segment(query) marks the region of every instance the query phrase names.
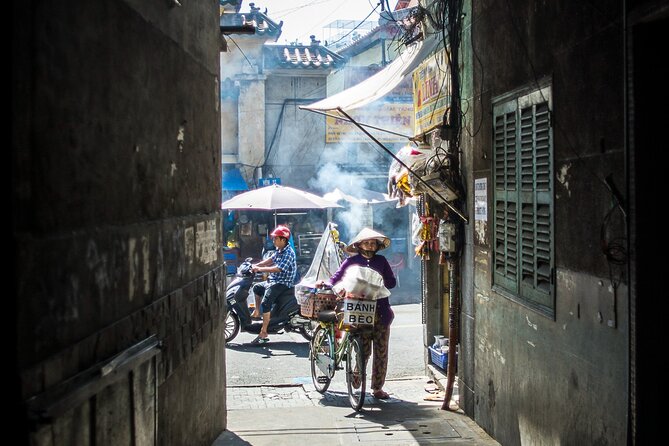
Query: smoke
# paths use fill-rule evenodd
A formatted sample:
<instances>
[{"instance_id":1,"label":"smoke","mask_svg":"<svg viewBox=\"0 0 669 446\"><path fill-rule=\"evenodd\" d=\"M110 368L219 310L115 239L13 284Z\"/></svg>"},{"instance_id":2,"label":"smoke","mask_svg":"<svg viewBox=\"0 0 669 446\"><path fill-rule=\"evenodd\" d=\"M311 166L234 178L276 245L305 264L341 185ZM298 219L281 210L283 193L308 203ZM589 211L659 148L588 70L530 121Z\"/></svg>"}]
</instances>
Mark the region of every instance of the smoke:
<instances>
[{"instance_id":1,"label":"smoke","mask_svg":"<svg viewBox=\"0 0 669 446\"><path fill-rule=\"evenodd\" d=\"M357 172L341 167L341 164L366 165L373 164L376 160L375 154L358 148L351 149L348 145L341 144L323 152L321 159L321 164L314 178L309 181L309 187L319 191L324 195L337 189L346 194L356 197L360 197L360 191L369 188L368 181ZM335 209L335 221L339 226L340 235L345 242L351 239L364 227L373 227L372 210L370 204L358 204L340 201L344 208Z\"/></svg>"},{"instance_id":2,"label":"smoke","mask_svg":"<svg viewBox=\"0 0 669 446\"><path fill-rule=\"evenodd\" d=\"M352 194L359 189L368 187L367 181L357 173L341 168L340 165L345 164L368 165L373 163L376 158L365 150L361 150L357 148L351 149L349 145L342 144L335 146L327 146L321 156L318 171L313 179L309 180L308 186L323 193L330 192L337 188L346 193Z\"/></svg>"},{"instance_id":3,"label":"smoke","mask_svg":"<svg viewBox=\"0 0 669 446\"><path fill-rule=\"evenodd\" d=\"M366 180L358 175L345 171L333 162L328 162L320 167L315 177L309 181L309 187L318 190L323 193L331 192L336 188L345 193L350 194L362 188L366 188L367 184Z\"/></svg>"}]
</instances>

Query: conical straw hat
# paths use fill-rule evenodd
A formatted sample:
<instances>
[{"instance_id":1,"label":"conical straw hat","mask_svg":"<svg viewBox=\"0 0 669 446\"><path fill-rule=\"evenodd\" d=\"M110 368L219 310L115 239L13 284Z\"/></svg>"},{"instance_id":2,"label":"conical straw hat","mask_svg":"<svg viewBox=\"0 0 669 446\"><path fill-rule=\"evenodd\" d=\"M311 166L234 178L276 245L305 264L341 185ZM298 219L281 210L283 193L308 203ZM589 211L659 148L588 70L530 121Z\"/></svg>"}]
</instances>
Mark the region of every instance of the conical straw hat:
<instances>
[{"instance_id":1,"label":"conical straw hat","mask_svg":"<svg viewBox=\"0 0 669 446\"><path fill-rule=\"evenodd\" d=\"M353 240L352 239L345 249L346 252L350 254L358 254L358 249L357 244L364 240L372 239L377 240L381 244L378 250L384 249L390 246L391 241L388 237L381 233L373 230L369 228L363 228Z\"/></svg>"}]
</instances>

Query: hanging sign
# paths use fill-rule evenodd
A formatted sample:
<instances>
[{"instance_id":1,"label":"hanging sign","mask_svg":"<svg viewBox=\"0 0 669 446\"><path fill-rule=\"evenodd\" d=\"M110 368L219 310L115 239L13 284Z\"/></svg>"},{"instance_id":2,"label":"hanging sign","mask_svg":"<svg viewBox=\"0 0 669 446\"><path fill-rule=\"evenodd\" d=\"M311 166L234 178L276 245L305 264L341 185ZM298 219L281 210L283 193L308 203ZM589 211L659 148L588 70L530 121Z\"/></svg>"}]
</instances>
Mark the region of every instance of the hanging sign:
<instances>
[{"instance_id":1,"label":"hanging sign","mask_svg":"<svg viewBox=\"0 0 669 446\"><path fill-rule=\"evenodd\" d=\"M368 300L361 300L350 298L345 298L343 306L343 322L345 326L358 325L373 325L376 311L376 302Z\"/></svg>"},{"instance_id":2,"label":"hanging sign","mask_svg":"<svg viewBox=\"0 0 669 446\"><path fill-rule=\"evenodd\" d=\"M364 107L364 110L353 110L347 113L357 122L392 131L401 135L413 136L413 104L410 99L397 98L393 100L387 100L378 104ZM326 143L351 142L369 142L369 137L352 123L345 119L336 118L332 116L326 116ZM406 137L371 128L365 127L378 141L385 143L406 142Z\"/></svg>"},{"instance_id":3,"label":"hanging sign","mask_svg":"<svg viewBox=\"0 0 669 446\"><path fill-rule=\"evenodd\" d=\"M475 221L487 221L487 178L480 178L475 180L474 203L475 211Z\"/></svg>"},{"instance_id":4,"label":"hanging sign","mask_svg":"<svg viewBox=\"0 0 669 446\"><path fill-rule=\"evenodd\" d=\"M421 135L442 124L444 116L449 106L451 98L450 71L447 61L447 55L446 50L442 50L428 58L413 71L413 92L415 116L414 121L414 135Z\"/></svg>"},{"instance_id":5,"label":"hanging sign","mask_svg":"<svg viewBox=\"0 0 669 446\"><path fill-rule=\"evenodd\" d=\"M281 182L280 178L273 177L270 177L266 178L259 178L258 183L259 187L269 186L275 184L281 184Z\"/></svg>"}]
</instances>

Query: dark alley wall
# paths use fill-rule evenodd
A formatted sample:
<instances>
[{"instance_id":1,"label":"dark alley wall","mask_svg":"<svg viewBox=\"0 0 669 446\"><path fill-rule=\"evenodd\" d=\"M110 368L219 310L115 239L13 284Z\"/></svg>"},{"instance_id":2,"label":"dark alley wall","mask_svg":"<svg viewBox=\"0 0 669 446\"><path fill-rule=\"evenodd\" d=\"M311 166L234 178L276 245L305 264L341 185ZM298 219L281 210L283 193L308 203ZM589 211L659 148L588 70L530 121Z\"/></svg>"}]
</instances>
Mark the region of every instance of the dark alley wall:
<instances>
[{"instance_id":1,"label":"dark alley wall","mask_svg":"<svg viewBox=\"0 0 669 446\"><path fill-rule=\"evenodd\" d=\"M208 444L225 428L224 345L222 329L224 277L220 255L220 143L218 89L219 56L218 1L190 2L108 0L97 2L14 1L12 47L12 211L15 284L14 308L10 315L15 321L17 375L23 432L29 428L31 444L188 444ZM146 351L127 350L145 340Z\"/></svg>"},{"instance_id":2,"label":"dark alley wall","mask_svg":"<svg viewBox=\"0 0 669 446\"><path fill-rule=\"evenodd\" d=\"M624 266L607 257L603 247L626 246L625 218L606 179L624 194L628 179L625 168L624 36L622 3L608 1L593 3L556 2L538 7L532 2L485 2L472 2L469 66L473 72L466 98L474 113L468 129L467 165L469 190L474 190L474 179L487 179L487 220L473 221L470 230L469 265L464 273L463 336L467 354L460 389L467 412L501 444L624 444L627 433L629 342L628 281ZM502 136L495 131L494 111L515 98L520 102L543 87L541 101L550 100L549 126L552 137L550 211L553 232L548 237L553 254L550 286L553 290L544 311L519 300L495 281L496 252L504 249L495 244L495 219L500 217L501 205L495 215L495 172L504 171L495 161ZM526 265L518 261L518 275ZM523 207L523 225L527 216Z\"/></svg>"}]
</instances>

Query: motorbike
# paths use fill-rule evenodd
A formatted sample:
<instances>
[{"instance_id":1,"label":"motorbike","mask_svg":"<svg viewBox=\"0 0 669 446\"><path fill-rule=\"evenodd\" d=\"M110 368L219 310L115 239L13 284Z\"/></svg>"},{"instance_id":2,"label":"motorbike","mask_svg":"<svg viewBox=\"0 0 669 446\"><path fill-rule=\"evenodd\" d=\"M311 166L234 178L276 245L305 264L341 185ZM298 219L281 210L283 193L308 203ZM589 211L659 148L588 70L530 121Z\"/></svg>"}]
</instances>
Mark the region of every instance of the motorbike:
<instances>
[{"instance_id":1,"label":"motorbike","mask_svg":"<svg viewBox=\"0 0 669 446\"><path fill-rule=\"evenodd\" d=\"M252 258L247 258L238 266L235 277L226 289L227 311L225 321L225 342L232 341L240 331L257 334L261 331L262 321L252 319L248 301L255 302L252 285L261 280L251 271L252 263ZM315 325L311 320L300 315L300 308L295 297L294 288L289 288L278 297L270 313L270 322L268 328L268 334L280 334L284 331L300 333L304 338L311 341Z\"/></svg>"}]
</instances>

